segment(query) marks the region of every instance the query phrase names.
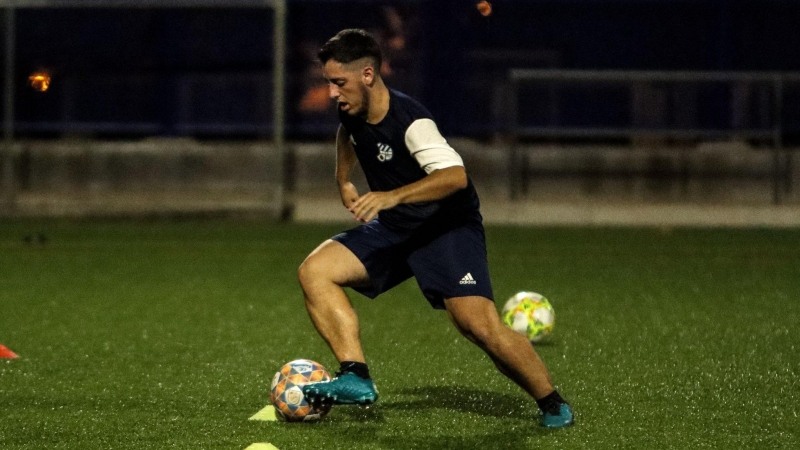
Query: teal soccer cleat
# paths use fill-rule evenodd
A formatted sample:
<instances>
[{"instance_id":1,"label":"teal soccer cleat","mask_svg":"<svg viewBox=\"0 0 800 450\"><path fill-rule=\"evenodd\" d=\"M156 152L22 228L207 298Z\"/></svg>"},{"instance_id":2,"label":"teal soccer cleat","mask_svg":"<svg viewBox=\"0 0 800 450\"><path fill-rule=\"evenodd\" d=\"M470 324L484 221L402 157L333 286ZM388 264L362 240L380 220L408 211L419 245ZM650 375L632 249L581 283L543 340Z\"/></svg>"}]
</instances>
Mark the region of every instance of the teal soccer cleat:
<instances>
[{"instance_id":1,"label":"teal soccer cleat","mask_svg":"<svg viewBox=\"0 0 800 450\"><path fill-rule=\"evenodd\" d=\"M310 383L303 386L302 391L309 403L313 404L322 403L345 404L369 405L377 401L378 393L374 383L371 379L364 379L353 373L346 372L337 374L337 377L328 382Z\"/></svg>"},{"instance_id":2,"label":"teal soccer cleat","mask_svg":"<svg viewBox=\"0 0 800 450\"><path fill-rule=\"evenodd\" d=\"M558 411L548 411L543 414L541 425L550 428L559 428L572 425L574 421L573 413L571 408L568 404L564 403L558 406Z\"/></svg>"}]
</instances>

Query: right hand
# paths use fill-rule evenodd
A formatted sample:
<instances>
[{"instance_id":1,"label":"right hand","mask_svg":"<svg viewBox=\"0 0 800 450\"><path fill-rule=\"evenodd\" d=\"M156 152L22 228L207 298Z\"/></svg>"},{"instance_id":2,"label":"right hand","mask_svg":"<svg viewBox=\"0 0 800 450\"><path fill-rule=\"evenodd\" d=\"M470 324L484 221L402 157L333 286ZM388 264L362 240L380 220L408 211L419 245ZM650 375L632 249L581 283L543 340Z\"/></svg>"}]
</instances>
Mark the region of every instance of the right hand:
<instances>
[{"instance_id":1,"label":"right hand","mask_svg":"<svg viewBox=\"0 0 800 450\"><path fill-rule=\"evenodd\" d=\"M339 188L342 202L345 207L349 209L359 198L359 194L357 189L352 182L345 182L347 183L340 184Z\"/></svg>"}]
</instances>

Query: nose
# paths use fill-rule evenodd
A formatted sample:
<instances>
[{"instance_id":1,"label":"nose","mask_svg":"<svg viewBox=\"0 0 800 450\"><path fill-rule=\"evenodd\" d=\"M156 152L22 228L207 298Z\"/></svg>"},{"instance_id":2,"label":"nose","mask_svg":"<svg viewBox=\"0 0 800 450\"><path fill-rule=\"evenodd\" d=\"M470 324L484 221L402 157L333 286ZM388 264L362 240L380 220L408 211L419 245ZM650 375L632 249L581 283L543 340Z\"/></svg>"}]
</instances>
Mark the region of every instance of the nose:
<instances>
[{"instance_id":1,"label":"nose","mask_svg":"<svg viewBox=\"0 0 800 450\"><path fill-rule=\"evenodd\" d=\"M339 88L336 84L332 83L329 83L329 97L332 99L337 99L340 95Z\"/></svg>"}]
</instances>

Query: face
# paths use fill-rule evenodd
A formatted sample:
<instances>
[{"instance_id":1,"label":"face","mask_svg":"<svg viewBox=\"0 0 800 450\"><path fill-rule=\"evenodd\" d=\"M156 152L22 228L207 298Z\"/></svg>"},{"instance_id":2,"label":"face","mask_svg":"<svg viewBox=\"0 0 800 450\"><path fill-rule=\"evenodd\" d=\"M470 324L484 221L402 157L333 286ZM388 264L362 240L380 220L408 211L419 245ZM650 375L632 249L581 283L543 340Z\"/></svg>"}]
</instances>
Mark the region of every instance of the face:
<instances>
[{"instance_id":1,"label":"face","mask_svg":"<svg viewBox=\"0 0 800 450\"><path fill-rule=\"evenodd\" d=\"M365 116L369 109L370 92L367 87L372 84L374 77L374 69L370 66L356 61L345 65L332 59L327 61L323 68L323 73L328 83L330 98L337 101L338 109L352 116Z\"/></svg>"}]
</instances>

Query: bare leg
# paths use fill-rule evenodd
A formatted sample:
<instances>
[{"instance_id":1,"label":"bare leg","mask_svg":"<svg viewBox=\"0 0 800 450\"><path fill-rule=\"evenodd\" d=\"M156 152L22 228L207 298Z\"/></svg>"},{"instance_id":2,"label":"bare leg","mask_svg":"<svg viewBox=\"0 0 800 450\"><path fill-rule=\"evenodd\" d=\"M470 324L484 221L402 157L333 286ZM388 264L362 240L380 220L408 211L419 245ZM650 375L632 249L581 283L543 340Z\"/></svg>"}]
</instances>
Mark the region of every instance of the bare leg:
<instances>
[{"instance_id":1,"label":"bare leg","mask_svg":"<svg viewBox=\"0 0 800 450\"><path fill-rule=\"evenodd\" d=\"M312 252L301 265L298 271L298 276L305 298L305 304L312 321L318 332L328 344L338 361L347 361L366 362L360 341L360 332L357 315L350 302L342 286L351 286L365 283L369 278L363 265L353 253L339 242L328 240L323 243Z\"/></svg>"},{"instance_id":2,"label":"bare leg","mask_svg":"<svg viewBox=\"0 0 800 450\"><path fill-rule=\"evenodd\" d=\"M460 297L444 300L448 315L458 330L468 339L480 347L488 354L500 371L521 387L535 399L540 399L555 391L548 370L528 340L521 334L503 325L495 308L495 304L484 297Z\"/></svg>"}]
</instances>

